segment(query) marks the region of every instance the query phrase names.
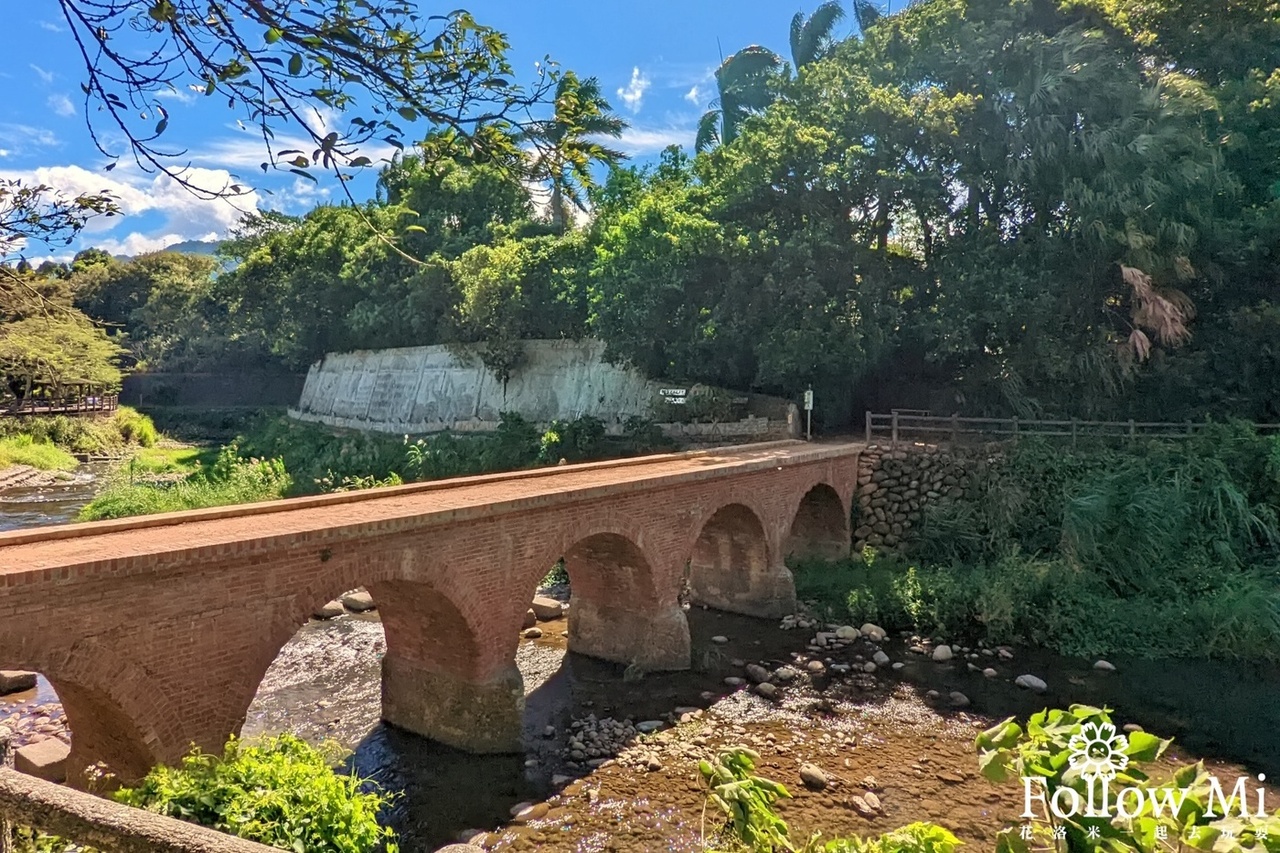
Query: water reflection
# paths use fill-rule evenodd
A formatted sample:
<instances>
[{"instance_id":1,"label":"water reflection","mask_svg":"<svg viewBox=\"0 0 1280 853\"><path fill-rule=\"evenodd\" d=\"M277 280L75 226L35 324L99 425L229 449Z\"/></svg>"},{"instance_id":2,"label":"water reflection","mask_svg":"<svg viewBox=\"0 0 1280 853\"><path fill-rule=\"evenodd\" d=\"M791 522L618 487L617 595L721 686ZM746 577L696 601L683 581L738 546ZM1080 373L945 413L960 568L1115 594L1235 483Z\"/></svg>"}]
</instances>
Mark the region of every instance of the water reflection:
<instances>
[{"instance_id":1,"label":"water reflection","mask_svg":"<svg viewBox=\"0 0 1280 853\"><path fill-rule=\"evenodd\" d=\"M48 485L29 487L19 487L0 491L0 532L68 523L74 520L79 511L92 500L109 470L110 463L101 462L82 465L69 474L67 479Z\"/></svg>"}]
</instances>

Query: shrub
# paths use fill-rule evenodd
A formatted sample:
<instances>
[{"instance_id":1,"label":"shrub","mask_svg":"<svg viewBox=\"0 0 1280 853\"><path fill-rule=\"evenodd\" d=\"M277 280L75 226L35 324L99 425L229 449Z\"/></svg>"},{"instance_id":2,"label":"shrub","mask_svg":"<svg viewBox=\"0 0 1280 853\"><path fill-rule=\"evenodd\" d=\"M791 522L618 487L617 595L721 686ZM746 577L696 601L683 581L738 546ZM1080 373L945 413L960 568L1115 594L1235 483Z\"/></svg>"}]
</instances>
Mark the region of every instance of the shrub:
<instances>
[{"instance_id":1,"label":"shrub","mask_svg":"<svg viewBox=\"0 0 1280 853\"><path fill-rule=\"evenodd\" d=\"M37 442L28 434L0 439L0 470L13 465L24 465L43 470L70 470L76 467L78 460L64 450L48 442Z\"/></svg>"},{"instance_id":2,"label":"shrub","mask_svg":"<svg viewBox=\"0 0 1280 853\"><path fill-rule=\"evenodd\" d=\"M156 427L150 418L131 408L121 406L114 414L112 420L113 426L120 436L124 443L137 445L145 448L154 446L158 437Z\"/></svg>"},{"instance_id":3,"label":"shrub","mask_svg":"<svg viewBox=\"0 0 1280 853\"><path fill-rule=\"evenodd\" d=\"M361 791L370 784L353 776L336 773L330 766L336 755L335 746L317 750L295 736L285 734L251 745L232 738L221 757L195 753L185 758L179 768L157 767L135 788L120 789L114 797L122 803L205 825L217 830L297 853L367 853L386 843L386 850L395 851L392 830L378 826L377 814L391 799L382 793Z\"/></svg>"},{"instance_id":4,"label":"shrub","mask_svg":"<svg viewBox=\"0 0 1280 853\"><path fill-rule=\"evenodd\" d=\"M237 447L232 445L222 449L213 465L204 467L176 482L134 482L121 475L107 485L79 514L78 521L90 521L257 502L282 498L289 489L291 480L281 460L244 459L239 456Z\"/></svg>"}]
</instances>

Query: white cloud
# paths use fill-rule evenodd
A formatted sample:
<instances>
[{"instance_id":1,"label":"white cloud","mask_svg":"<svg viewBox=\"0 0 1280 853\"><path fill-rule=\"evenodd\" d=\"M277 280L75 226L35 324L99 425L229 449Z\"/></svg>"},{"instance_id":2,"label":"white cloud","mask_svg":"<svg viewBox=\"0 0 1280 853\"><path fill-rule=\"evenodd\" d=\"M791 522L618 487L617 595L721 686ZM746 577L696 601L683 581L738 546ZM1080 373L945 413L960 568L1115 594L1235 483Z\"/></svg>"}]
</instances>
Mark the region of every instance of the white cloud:
<instances>
[{"instance_id":1,"label":"white cloud","mask_svg":"<svg viewBox=\"0 0 1280 853\"><path fill-rule=\"evenodd\" d=\"M696 136L696 128L675 126L659 128L646 128L631 126L624 130L620 138L610 142L624 152L631 156L657 153L672 145L683 146L692 146Z\"/></svg>"},{"instance_id":2,"label":"white cloud","mask_svg":"<svg viewBox=\"0 0 1280 853\"><path fill-rule=\"evenodd\" d=\"M0 158L5 158L10 156L12 152L8 149L0 148Z\"/></svg>"},{"instance_id":3,"label":"white cloud","mask_svg":"<svg viewBox=\"0 0 1280 853\"><path fill-rule=\"evenodd\" d=\"M51 32L59 33L64 31L63 28L54 22L42 20L38 23L41 28Z\"/></svg>"},{"instance_id":4,"label":"white cloud","mask_svg":"<svg viewBox=\"0 0 1280 853\"><path fill-rule=\"evenodd\" d=\"M177 234L166 234L158 236L147 236L137 232L132 232L122 240L111 238L95 240L95 246L113 255L122 255L133 256L146 253L160 251L176 243L182 242L184 238ZM208 239L218 239L215 234L210 234Z\"/></svg>"},{"instance_id":5,"label":"white cloud","mask_svg":"<svg viewBox=\"0 0 1280 853\"><path fill-rule=\"evenodd\" d=\"M703 94L699 85L695 84L690 89L684 96L685 99L696 106L701 107L703 104Z\"/></svg>"},{"instance_id":6,"label":"white cloud","mask_svg":"<svg viewBox=\"0 0 1280 853\"><path fill-rule=\"evenodd\" d=\"M633 68L633 72L629 84L625 87L617 89L617 93L627 107L633 114L638 113L642 105L644 94L651 84L650 80L647 76L643 75L638 66Z\"/></svg>"},{"instance_id":7,"label":"white cloud","mask_svg":"<svg viewBox=\"0 0 1280 853\"><path fill-rule=\"evenodd\" d=\"M156 93L156 97L160 99L171 100L175 100L186 105L196 100L196 96L193 91L183 91L171 86L169 89L162 90ZM194 90L197 87L191 86L190 89Z\"/></svg>"},{"instance_id":8,"label":"white cloud","mask_svg":"<svg viewBox=\"0 0 1280 853\"><path fill-rule=\"evenodd\" d=\"M244 213L260 207L260 196L255 192L228 199L201 199L165 175L144 175L123 166L110 174L103 174L72 165L37 168L33 170L0 170L0 178L15 179L52 186L68 197L106 192L114 196L121 215L114 217L96 217L90 220L86 232L101 234L114 230L130 217L145 214L160 215L163 219L150 235L132 234L115 244L121 246L132 239L132 247L153 244L143 240L175 242L188 239L215 239L225 235ZM226 170L193 168L183 171L183 179L207 191L217 191L225 188L234 181Z\"/></svg>"},{"instance_id":9,"label":"white cloud","mask_svg":"<svg viewBox=\"0 0 1280 853\"><path fill-rule=\"evenodd\" d=\"M48 71L31 62L30 67L41 79L44 83L48 84L53 82L54 78L53 72Z\"/></svg>"},{"instance_id":10,"label":"white cloud","mask_svg":"<svg viewBox=\"0 0 1280 853\"><path fill-rule=\"evenodd\" d=\"M48 148L57 146L61 144L56 134L44 128L21 124L7 123L0 123L0 144L4 145L10 154L24 154L33 148Z\"/></svg>"},{"instance_id":11,"label":"white cloud","mask_svg":"<svg viewBox=\"0 0 1280 853\"><path fill-rule=\"evenodd\" d=\"M63 117L73 116L76 111L75 107L68 96L61 93L48 96L47 103L48 107L56 114Z\"/></svg>"}]
</instances>

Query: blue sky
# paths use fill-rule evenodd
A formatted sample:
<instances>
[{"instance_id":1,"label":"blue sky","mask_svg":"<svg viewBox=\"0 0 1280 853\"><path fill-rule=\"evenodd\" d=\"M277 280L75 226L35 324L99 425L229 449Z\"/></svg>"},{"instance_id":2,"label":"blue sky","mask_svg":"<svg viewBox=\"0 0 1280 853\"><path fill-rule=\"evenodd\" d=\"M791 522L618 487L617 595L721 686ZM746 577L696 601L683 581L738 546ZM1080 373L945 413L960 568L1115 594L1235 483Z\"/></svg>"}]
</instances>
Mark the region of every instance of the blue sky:
<instances>
[{"instance_id":1,"label":"blue sky","mask_svg":"<svg viewBox=\"0 0 1280 853\"><path fill-rule=\"evenodd\" d=\"M68 257L80 248L94 244L123 255L155 250L181 240L222 238L244 208L256 206L300 213L341 193L331 180L313 184L289 174L264 175L257 165L265 158L261 140L236 126L236 115L220 100L177 90L164 100L172 116L165 140L187 148L194 178L207 186L221 186L230 172L255 188L255 193L234 203L199 200L163 176L146 175L125 158L112 173L102 171L108 161L95 150L86 127L80 86L85 70L56 2L25 2L6 5L6 49L0 61L0 177L40 182L72 192L109 190L119 198L124 216L96 220L69 249L30 245L24 251L29 258ZM482 23L506 32L512 44L512 60L519 75L532 79L534 64L548 55L563 68L599 78L615 109L632 124L619 145L635 160L644 163L669 144L692 145L697 119L714 96L712 73L722 55L756 42L786 54L789 20L796 11L811 12L817 0L800 4L753 0L652 0L643 3L476 0L463 4ZM370 195L373 181L368 174L354 185L358 199ZM423 11L438 12L456 7L453 2L437 7L424 3ZM127 150L108 134L108 146L125 154ZM316 116L334 127L335 116Z\"/></svg>"}]
</instances>

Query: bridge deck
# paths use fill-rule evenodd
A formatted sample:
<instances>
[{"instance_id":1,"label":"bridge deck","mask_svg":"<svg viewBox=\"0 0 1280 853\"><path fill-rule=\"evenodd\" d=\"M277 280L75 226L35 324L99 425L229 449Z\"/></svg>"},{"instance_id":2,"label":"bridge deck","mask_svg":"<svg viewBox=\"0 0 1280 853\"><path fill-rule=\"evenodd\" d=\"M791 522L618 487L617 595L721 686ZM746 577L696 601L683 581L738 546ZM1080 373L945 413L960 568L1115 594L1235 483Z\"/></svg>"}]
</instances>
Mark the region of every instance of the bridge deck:
<instances>
[{"instance_id":1,"label":"bridge deck","mask_svg":"<svg viewBox=\"0 0 1280 853\"><path fill-rule=\"evenodd\" d=\"M654 489L705 478L753 472L771 467L811 463L848 455L862 448L857 444L817 445L800 442L778 442L709 451L657 456L424 483L368 491L283 500L245 506L194 511L0 534L0 587L22 574L93 562L263 540L315 532L341 533L375 529L407 520L423 526L489 516L539 506L586 500L607 492Z\"/></svg>"}]
</instances>

